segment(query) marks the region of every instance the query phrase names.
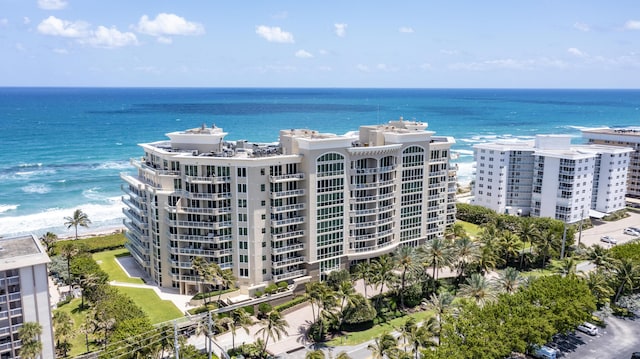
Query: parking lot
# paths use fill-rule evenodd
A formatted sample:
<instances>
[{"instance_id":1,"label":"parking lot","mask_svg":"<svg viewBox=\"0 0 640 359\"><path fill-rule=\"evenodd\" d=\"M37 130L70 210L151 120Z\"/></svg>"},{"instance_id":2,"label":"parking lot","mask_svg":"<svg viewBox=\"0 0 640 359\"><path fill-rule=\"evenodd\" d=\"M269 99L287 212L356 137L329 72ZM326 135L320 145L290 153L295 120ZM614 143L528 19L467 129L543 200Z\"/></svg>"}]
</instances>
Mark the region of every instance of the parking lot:
<instances>
[{"instance_id":1,"label":"parking lot","mask_svg":"<svg viewBox=\"0 0 640 359\"><path fill-rule=\"evenodd\" d=\"M624 229L628 227L640 227L640 214L631 212L629 212L630 216L621 220L610 222L605 222L597 220L593 220L594 227L582 231L580 241L587 246L591 246L597 244L609 248L611 244L600 241L600 238L604 236L609 236L615 239L618 244L627 242L636 238L634 236L623 234ZM580 236L579 233L576 233L576 244Z\"/></svg>"}]
</instances>

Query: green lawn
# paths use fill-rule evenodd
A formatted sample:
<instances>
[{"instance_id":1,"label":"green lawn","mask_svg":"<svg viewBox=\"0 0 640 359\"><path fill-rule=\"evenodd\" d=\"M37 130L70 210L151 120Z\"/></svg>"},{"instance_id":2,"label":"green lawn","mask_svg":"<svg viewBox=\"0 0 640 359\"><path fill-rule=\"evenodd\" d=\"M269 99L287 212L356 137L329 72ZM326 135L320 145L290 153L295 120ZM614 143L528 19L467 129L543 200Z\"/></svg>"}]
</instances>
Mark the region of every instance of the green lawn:
<instances>
[{"instance_id":1,"label":"green lawn","mask_svg":"<svg viewBox=\"0 0 640 359\"><path fill-rule=\"evenodd\" d=\"M477 236L481 229L479 226L471 223L459 220L455 222L461 224L468 235L472 237L477 237Z\"/></svg>"},{"instance_id":2,"label":"green lawn","mask_svg":"<svg viewBox=\"0 0 640 359\"><path fill-rule=\"evenodd\" d=\"M92 254L93 259L99 264L100 268L108 274L110 279L120 282L139 284L145 283L139 278L132 278L127 275L116 261L116 257L130 255L127 249L121 249L111 250Z\"/></svg>"},{"instance_id":3,"label":"green lawn","mask_svg":"<svg viewBox=\"0 0 640 359\"><path fill-rule=\"evenodd\" d=\"M85 336L82 333L81 328L85 321L87 313L90 312L90 309L80 310L81 299L77 298L53 311L54 313L57 311L63 311L69 313L74 321L75 337L69 341L72 346L68 357L74 357L86 352ZM90 341L89 346L90 350L95 350L96 346Z\"/></svg>"},{"instance_id":4,"label":"green lawn","mask_svg":"<svg viewBox=\"0 0 640 359\"><path fill-rule=\"evenodd\" d=\"M329 346L352 345L361 344L374 338L385 332L390 332L403 325L409 317L413 317L419 322L424 320L432 315L432 311L422 311L403 316L405 317L396 318L386 323L376 325L371 328L370 329L358 332L352 332L342 336L333 339L325 343Z\"/></svg>"},{"instance_id":5,"label":"green lawn","mask_svg":"<svg viewBox=\"0 0 640 359\"><path fill-rule=\"evenodd\" d=\"M125 287L121 286L117 286L118 291L130 297L148 316L152 324L154 324L168 321L185 316L170 300L163 300L158 296L154 290L150 289Z\"/></svg>"}]
</instances>

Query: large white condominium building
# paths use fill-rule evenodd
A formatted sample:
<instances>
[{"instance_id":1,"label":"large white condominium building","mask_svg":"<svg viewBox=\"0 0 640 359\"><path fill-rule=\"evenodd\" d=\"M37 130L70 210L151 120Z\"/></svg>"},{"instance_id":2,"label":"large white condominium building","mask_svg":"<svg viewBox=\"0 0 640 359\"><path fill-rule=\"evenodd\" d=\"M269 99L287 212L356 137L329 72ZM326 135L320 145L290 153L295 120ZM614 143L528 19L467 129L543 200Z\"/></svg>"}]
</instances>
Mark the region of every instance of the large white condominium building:
<instances>
[{"instance_id":1,"label":"large white condominium building","mask_svg":"<svg viewBox=\"0 0 640 359\"><path fill-rule=\"evenodd\" d=\"M492 209L499 213L555 218L570 223L576 222L591 215L599 216L603 213L609 213L625 208L626 180L630 149L603 145L571 145L569 136L557 135L538 135L534 141L507 140L475 145L476 173L474 191L474 204Z\"/></svg>"},{"instance_id":2,"label":"large white condominium building","mask_svg":"<svg viewBox=\"0 0 640 359\"><path fill-rule=\"evenodd\" d=\"M583 130L582 133L583 138L587 139L589 143L632 148L634 152L630 154L629 169L627 177L627 195L631 197L640 198L640 128L614 129L605 128L603 129L597 129Z\"/></svg>"},{"instance_id":3,"label":"large white condominium building","mask_svg":"<svg viewBox=\"0 0 640 359\"><path fill-rule=\"evenodd\" d=\"M242 289L259 289L269 283L311 276L318 277L335 269L346 268L355 261L364 260L390 252L400 245L417 245L444 234L445 227L455 221L456 172L450 161L450 148L454 141L452 137L435 137L433 132L426 130L427 124L399 119L384 125L364 126L355 135L337 135L308 130L281 130L278 144L257 144L244 141L226 142L222 128L205 127L167 134L170 140L140 145L144 150L144 158L131 160L137 169L137 175L123 175L128 248L150 277L161 286L179 288L181 293L193 293L199 280L190 263L197 256L232 270Z\"/></svg>"},{"instance_id":4,"label":"large white condominium building","mask_svg":"<svg viewBox=\"0 0 640 359\"><path fill-rule=\"evenodd\" d=\"M48 277L47 264L51 261L38 241L34 236L24 236L9 238L0 238L0 358L18 358L22 342L18 336L18 332L24 322L38 322L42 328L42 333L38 338L42 344L42 350L38 358L46 359L55 357L50 300L48 288Z\"/></svg>"}]
</instances>

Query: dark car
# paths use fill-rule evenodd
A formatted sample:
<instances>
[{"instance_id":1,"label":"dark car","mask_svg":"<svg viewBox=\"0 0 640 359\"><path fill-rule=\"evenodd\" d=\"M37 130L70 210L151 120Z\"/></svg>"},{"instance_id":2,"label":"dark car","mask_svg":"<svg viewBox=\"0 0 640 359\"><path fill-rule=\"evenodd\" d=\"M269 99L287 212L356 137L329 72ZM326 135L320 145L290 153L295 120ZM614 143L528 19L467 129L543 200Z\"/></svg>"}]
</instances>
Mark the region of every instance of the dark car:
<instances>
[{"instance_id":1,"label":"dark car","mask_svg":"<svg viewBox=\"0 0 640 359\"><path fill-rule=\"evenodd\" d=\"M640 359L640 352L635 352L633 353L632 354L631 359Z\"/></svg>"}]
</instances>

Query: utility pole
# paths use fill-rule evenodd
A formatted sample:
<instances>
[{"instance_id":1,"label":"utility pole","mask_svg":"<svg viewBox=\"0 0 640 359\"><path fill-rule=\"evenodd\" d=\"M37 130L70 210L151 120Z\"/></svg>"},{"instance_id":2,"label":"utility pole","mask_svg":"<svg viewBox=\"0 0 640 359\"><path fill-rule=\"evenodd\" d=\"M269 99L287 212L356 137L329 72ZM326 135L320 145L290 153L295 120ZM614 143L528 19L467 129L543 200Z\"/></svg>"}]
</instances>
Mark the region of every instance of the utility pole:
<instances>
[{"instance_id":1,"label":"utility pole","mask_svg":"<svg viewBox=\"0 0 640 359\"><path fill-rule=\"evenodd\" d=\"M563 224L563 233L561 249L560 259L562 259L564 258L565 250L566 234L567 230L566 223L565 221Z\"/></svg>"},{"instance_id":2,"label":"utility pole","mask_svg":"<svg viewBox=\"0 0 640 359\"><path fill-rule=\"evenodd\" d=\"M211 336L212 326L211 311L208 311L208 330L207 334L208 348L208 359L212 359L212 345Z\"/></svg>"},{"instance_id":3,"label":"utility pole","mask_svg":"<svg viewBox=\"0 0 640 359\"><path fill-rule=\"evenodd\" d=\"M581 238L583 225L584 209L582 209L581 216L581 218L579 226L579 231L578 246L579 246L581 242Z\"/></svg>"}]
</instances>

